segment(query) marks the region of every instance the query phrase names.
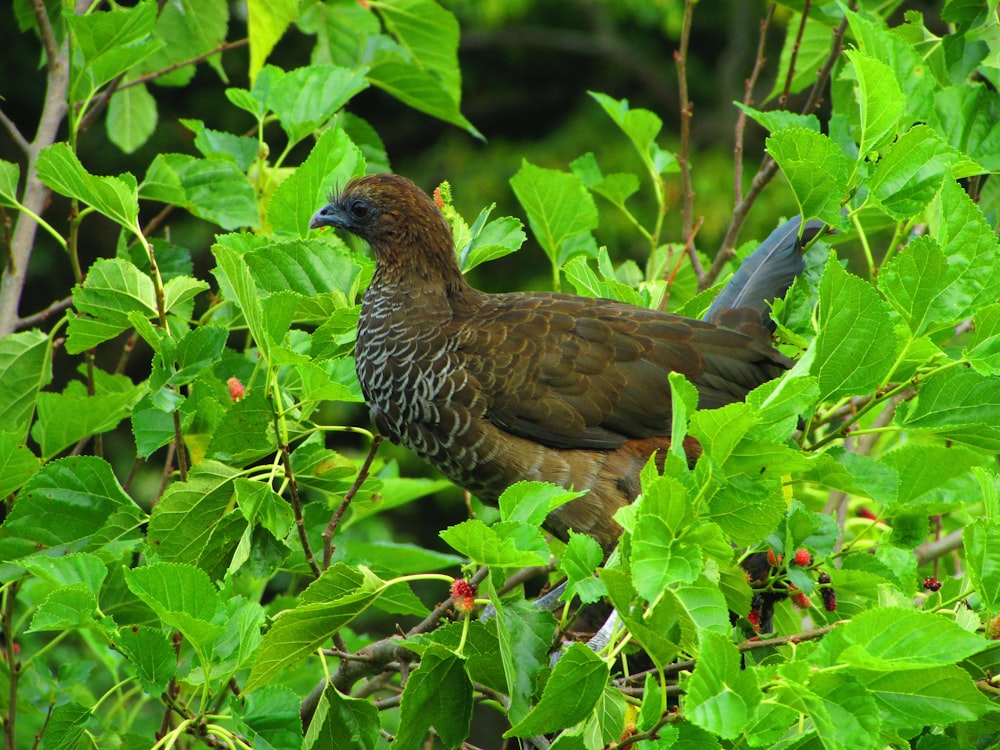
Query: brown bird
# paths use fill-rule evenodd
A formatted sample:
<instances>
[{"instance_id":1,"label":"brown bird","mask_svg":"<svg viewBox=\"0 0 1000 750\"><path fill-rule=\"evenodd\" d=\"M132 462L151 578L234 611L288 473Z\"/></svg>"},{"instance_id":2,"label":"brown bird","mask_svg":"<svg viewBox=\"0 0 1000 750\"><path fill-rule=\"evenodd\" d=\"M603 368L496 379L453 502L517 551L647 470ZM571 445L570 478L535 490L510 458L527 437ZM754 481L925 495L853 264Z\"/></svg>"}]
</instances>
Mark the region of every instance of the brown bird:
<instances>
[{"instance_id":1,"label":"brown bird","mask_svg":"<svg viewBox=\"0 0 1000 750\"><path fill-rule=\"evenodd\" d=\"M541 292L486 294L468 285L458 266L451 229L429 196L404 177L379 173L354 180L312 218L311 227L334 226L367 240L377 260L374 277L364 296L356 345L357 373L374 421L383 434L407 446L453 481L486 502L495 502L503 489L520 480L546 481L588 493L550 513L545 527L564 540L569 528L593 536L608 553L621 532L612 515L639 495L639 472L654 453L662 458L670 446L671 404L667 373L680 372L698 389L700 408L715 408L744 399L749 391L784 372L793 363L771 345L767 303L784 292L803 266L797 219L778 229L742 267L704 322L610 300ZM701 446L691 439L684 446L690 461L697 458ZM820 230L815 221L806 226L808 237Z\"/></svg>"}]
</instances>

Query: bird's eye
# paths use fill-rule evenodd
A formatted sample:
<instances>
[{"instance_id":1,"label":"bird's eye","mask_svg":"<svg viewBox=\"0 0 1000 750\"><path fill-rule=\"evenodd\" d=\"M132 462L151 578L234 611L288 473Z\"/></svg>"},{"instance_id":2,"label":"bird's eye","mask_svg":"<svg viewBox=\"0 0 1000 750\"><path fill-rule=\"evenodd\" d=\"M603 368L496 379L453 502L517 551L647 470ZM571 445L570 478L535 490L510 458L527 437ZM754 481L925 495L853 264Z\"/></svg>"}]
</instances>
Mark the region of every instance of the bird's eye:
<instances>
[{"instance_id":1,"label":"bird's eye","mask_svg":"<svg viewBox=\"0 0 1000 750\"><path fill-rule=\"evenodd\" d=\"M355 200L349 207L350 212L355 219L364 219L368 217L370 212L370 207L365 201L359 200Z\"/></svg>"}]
</instances>

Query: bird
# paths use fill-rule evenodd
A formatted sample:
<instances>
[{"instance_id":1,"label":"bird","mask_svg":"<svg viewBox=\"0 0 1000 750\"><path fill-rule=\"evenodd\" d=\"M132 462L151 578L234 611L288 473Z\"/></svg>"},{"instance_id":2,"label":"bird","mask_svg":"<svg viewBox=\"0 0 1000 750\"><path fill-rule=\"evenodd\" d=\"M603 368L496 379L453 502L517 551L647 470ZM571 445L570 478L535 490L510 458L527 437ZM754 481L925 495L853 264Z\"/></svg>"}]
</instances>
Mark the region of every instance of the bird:
<instances>
[{"instance_id":1,"label":"bird","mask_svg":"<svg viewBox=\"0 0 1000 750\"><path fill-rule=\"evenodd\" d=\"M640 472L652 456L661 463L670 447L672 413L668 373L681 372L697 389L700 409L713 409L744 399L751 390L783 374L794 362L773 347L769 302L784 293L803 267L802 244L821 230L820 222L809 222L801 231L798 217L776 230L747 261L701 320L606 299L543 291L487 293L470 286L458 266L451 228L430 196L406 177L386 172L353 179L310 219L310 228L333 227L358 236L371 247L376 270L363 296L355 349L357 375L373 421L382 435L405 445L455 483L487 503L496 503L502 491L523 479L548 482L585 493L549 513L543 526L556 537L566 541L570 530L594 537L608 555L622 532L613 515L640 495ZM683 445L689 462L697 460L701 446L690 436Z\"/></svg>"}]
</instances>

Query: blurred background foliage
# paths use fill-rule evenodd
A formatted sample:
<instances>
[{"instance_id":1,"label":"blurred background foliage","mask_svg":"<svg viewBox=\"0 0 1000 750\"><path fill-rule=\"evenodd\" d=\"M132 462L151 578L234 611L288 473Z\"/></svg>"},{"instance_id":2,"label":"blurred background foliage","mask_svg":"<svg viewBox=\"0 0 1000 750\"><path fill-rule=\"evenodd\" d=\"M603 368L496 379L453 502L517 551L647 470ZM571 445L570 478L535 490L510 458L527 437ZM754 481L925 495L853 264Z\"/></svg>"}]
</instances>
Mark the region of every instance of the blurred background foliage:
<instances>
[{"instance_id":1,"label":"blurred background foliage","mask_svg":"<svg viewBox=\"0 0 1000 750\"><path fill-rule=\"evenodd\" d=\"M665 123L659 143L673 152L679 148L678 78L674 59L683 20L683 0L441 0L457 17L461 27L462 110L485 140L410 108L374 86L352 99L351 111L371 123L385 143L392 170L408 176L429 192L444 179L451 183L455 206L470 221L486 205L497 203L493 216L523 216L508 182L525 160L544 167L566 170L573 159L593 151L605 172L643 172L633 147L587 92L601 92L657 113ZM763 0L714 0L696 5L688 55L688 80L693 110L691 153L696 217L704 218L695 245L710 258L718 248L733 208L734 123L759 40L759 24L768 6ZM77 148L82 161L100 174L140 173L157 153L194 153L192 133L178 123L180 118L200 117L207 127L229 132L251 132L250 116L222 100L224 86L247 87L248 49L244 46L225 52L217 66L199 65L187 87L170 87L168 77L153 83L160 117L152 137L130 155L110 143L101 117L82 137ZM6 82L4 108L20 123L38 122L46 78L34 35L19 33L9 5L0 32L4 47L0 69ZM384 537L443 548L436 531L467 516L455 488L388 516L397 528L383 528ZM45 233L39 233L22 302L22 316L68 295L74 279L62 251ZM472 284L489 291L549 288L551 277L547 259L531 237L521 252L472 271ZM615 264L631 259L643 264L649 245L608 202L600 201L599 243L608 247ZM213 265L209 249L218 228L185 212L173 212L167 223L169 240L190 250L199 278ZM739 242L763 238L775 225L775 216L795 213L793 197L779 176L752 209ZM766 64L755 91L754 104L764 108L773 89L784 32L792 11L778 5L766 38ZM310 0L304 0L301 27L288 29L268 60L286 71L307 64L313 40L308 37ZM113 254L119 228L96 216L86 236L94 243L80 249L82 267ZM747 121L743 175L748 183L763 154L764 129ZM666 184L671 207L663 235L668 241L680 243L680 175ZM123 476L129 472L131 438L124 425L119 451L111 434L107 454ZM329 403L328 423L367 423L365 409ZM650 225L655 207L648 181L629 203L642 223ZM385 445L382 450L398 459L404 476L424 475L430 470L404 450ZM68 200L57 195L46 218L62 233L68 222ZM138 500L154 497L161 478L155 468L134 484ZM245 37L246 11L242 3L232 3L230 40ZM904 10L926 11L929 26L940 16L937 3L893 3L900 18ZM0 158L16 161L20 155L5 130L0 132ZM368 14L360 4L345 0L336 12ZM52 389L61 389L74 373L57 371ZM268 136L274 150L284 147L276 124ZM306 156L306 145L300 145L287 163L296 164ZM150 358L135 355L132 367L144 367ZM13 14L24 12L29 3L17 0ZM128 372L135 382L147 378L148 372ZM347 440L338 449L364 451ZM480 508L481 517L490 518L493 510ZM51 13L60 0L47 0ZM144 225L156 214L142 215Z\"/></svg>"}]
</instances>

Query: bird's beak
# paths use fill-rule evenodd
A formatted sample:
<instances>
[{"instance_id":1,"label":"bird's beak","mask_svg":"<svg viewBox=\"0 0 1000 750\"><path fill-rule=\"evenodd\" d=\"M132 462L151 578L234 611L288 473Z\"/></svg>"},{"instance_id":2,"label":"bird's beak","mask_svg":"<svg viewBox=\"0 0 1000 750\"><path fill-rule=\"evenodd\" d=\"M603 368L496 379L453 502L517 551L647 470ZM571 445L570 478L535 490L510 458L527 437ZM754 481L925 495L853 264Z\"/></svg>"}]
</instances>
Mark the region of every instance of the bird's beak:
<instances>
[{"instance_id":1,"label":"bird's beak","mask_svg":"<svg viewBox=\"0 0 1000 750\"><path fill-rule=\"evenodd\" d=\"M309 228L314 229L325 226L332 226L338 228L347 228L347 223L342 214L334 204L330 203L325 206L315 213L310 221Z\"/></svg>"}]
</instances>

